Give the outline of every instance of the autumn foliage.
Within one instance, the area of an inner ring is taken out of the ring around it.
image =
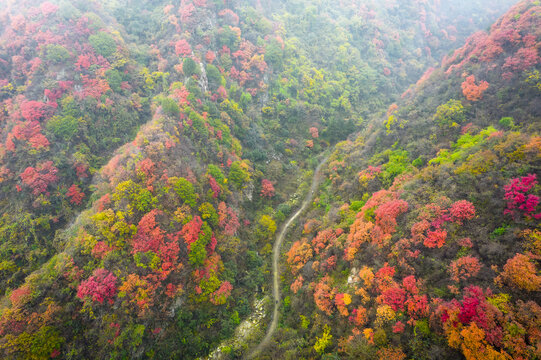
[[[82,301],[89,297],[93,301],[102,304],[105,300],[112,304],[117,291],[116,283],[117,279],[114,274],[105,269],[100,268],[93,271],[93,274],[86,280],[81,283],[78,288],[77,295]]]
[[[479,82],[479,86],[475,84],[475,76],[470,74],[466,79],[461,85],[463,93],[467,100],[472,101],[477,101],[481,99],[484,91],[488,89],[489,85],[488,82],[484,81]]]

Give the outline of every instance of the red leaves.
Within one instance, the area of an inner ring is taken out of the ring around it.
[[[189,249],[191,244],[195,242],[198,239],[201,228],[203,224],[202,220],[199,216],[195,216],[192,220],[185,225],[184,226],[181,232],[182,235]]]
[[[221,190],[218,184],[212,175],[208,175],[209,185],[210,186],[213,193],[213,197],[216,199],[219,195]]]
[[[81,75],[82,80],[83,84],[83,91],[79,95],[83,98],[87,97],[91,97],[96,99],[100,99],[103,94],[110,90],[109,85],[105,79],[92,79],[88,77],[90,76],[85,75]]]
[[[58,6],[55,5],[47,1],[43,3],[42,3],[40,7],[40,9],[44,17],[46,17],[52,14],[56,13],[57,9],[58,11]]]
[[[31,296],[32,292],[31,288],[26,285],[24,285],[12,291],[10,296],[9,297],[10,300],[13,306],[14,307],[18,307],[24,303]]]
[[[74,184],[69,188],[69,189],[66,195],[69,198],[71,198],[70,201],[73,204],[80,205],[85,195],[80,189],[78,185]]]
[[[299,275],[296,279],[291,285],[290,287],[291,291],[296,294],[302,287],[304,279],[302,275]]]
[[[90,55],[86,54],[80,54],[77,61],[74,65],[76,69],[76,70],[80,71],[84,69],[85,70],[87,70],[92,64],[92,60]]]
[[[317,255],[318,254],[322,251],[322,250],[326,248],[328,244],[334,245],[333,244],[334,241],[337,237],[334,230],[332,229],[327,229],[320,231],[317,235],[317,236],[312,239],[312,244]]]
[[[15,144],[13,143],[13,139],[24,141],[28,141],[32,147],[36,149],[47,148],[50,144],[48,140],[41,132],[41,127],[40,123],[36,120],[32,121],[22,122],[13,127],[12,132],[8,136],[6,141],[6,145],[7,149],[11,151],[15,151]]]
[[[47,162],[40,164],[37,168],[29,167],[20,175],[22,182],[33,189],[32,193],[35,195],[38,195],[46,192],[47,186],[57,180],[56,174],[59,170],[54,166],[52,161],[47,161]]]
[[[412,294],[417,294],[418,292],[417,283],[415,277],[412,275],[408,276],[403,279],[403,286],[406,291]]]
[[[381,205],[377,208],[375,212],[376,222],[376,226],[379,226],[384,233],[389,234],[394,232],[397,224],[396,219],[400,214],[405,213],[408,209],[408,203],[403,200],[397,199],[385,203]]]
[[[181,39],[175,43],[175,51],[176,55],[185,57],[191,55],[192,51],[190,44],[185,39]]]
[[[461,280],[465,280],[469,278],[477,275],[481,268],[481,265],[479,261],[476,257],[469,256],[465,256],[454,261],[450,263],[449,270],[450,274],[453,281],[458,282]]]
[[[447,238],[447,233],[445,230],[437,229],[438,230],[428,232],[427,237],[424,241],[424,245],[429,248],[436,248],[434,247],[440,248],[445,244],[446,236]]]
[[[114,274],[102,268],[94,270],[93,275],[79,285],[77,295],[81,300],[85,300],[87,298],[91,298],[92,300],[101,304],[107,299],[111,305],[113,303],[113,299],[117,291],[116,283],[117,279]]]
[[[213,51],[209,50],[205,55],[205,60],[208,62],[206,63],[212,64],[216,57],[216,55]]]
[[[353,323],[357,326],[360,327],[364,325],[368,320],[367,314],[367,310],[364,307],[360,306],[358,308],[354,309],[353,308],[352,315],[349,317],[349,321]]]
[[[154,175],[155,167],[156,167],[153,161],[149,158],[145,158],[138,163],[136,167],[137,171],[137,172],[142,174],[148,179],[153,179]]]
[[[139,252],[145,252],[150,251],[157,252],[164,239],[164,233],[156,223],[156,216],[159,211],[155,209],[144,215],[138,223],[138,229],[132,245],[134,253]]]
[[[449,212],[453,221],[461,225],[463,220],[470,220],[474,218],[475,214],[475,209],[474,205],[470,202],[465,200],[461,200],[454,203],[450,208]]]
[[[318,128],[314,127],[311,127],[309,130],[310,133],[312,137],[313,138],[315,139],[319,137],[319,135]]]
[[[315,285],[314,292],[314,300],[318,309],[326,313],[329,317],[332,313],[331,310],[333,305],[332,300],[333,295],[331,291],[331,287],[329,285],[330,279],[327,275],[320,280],[320,282]]]
[[[214,292],[210,295],[210,302],[214,304],[215,305],[224,305],[227,299],[230,295],[233,288],[233,287],[230,282],[226,281],[223,281],[219,289]]]
[[[541,219],[541,213],[534,214],[539,203],[539,197],[532,194],[528,194],[537,184],[536,174],[529,174],[529,175],[519,178],[512,179],[503,189],[506,191],[504,199],[507,200],[507,207],[504,211],[504,214],[509,214],[516,218],[521,213],[528,218]]]
[[[383,293],[383,302],[391,307],[394,311],[403,310],[404,308],[404,303],[406,299],[406,294],[405,290],[399,287],[395,287],[387,289]]]
[[[515,55],[507,58],[503,67],[503,68],[508,70],[520,72],[526,70],[539,63],[540,58],[535,47],[528,47],[530,48],[523,47],[517,51]]]
[[[21,113],[22,117],[28,121],[42,120],[41,119],[46,116],[46,112],[49,107],[48,105],[42,102],[36,101],[25,101],[20,105]]]
[[[87,172],[88,168],[88,165],[81,163],[77,163],[75,164],[76,174],[79,179],[87,178],[88,176]]]
[[[239,23],[239,16],[234,12],[230,9],[224,9],[217,14],[222,17],[223,17],[226,22],[227,23],[231,25],[238,25]]]
[[[400,321],[398,321],[393,327],[392,329],[393,333],[402,333],[405,329],[405,325]]]
[[[261,191],[260,196],[263,197],[270,198],[274,196],[275,192],[274,186],[273,185],[269,180],[265,179],[263,179],[261,183]]]
[[[414,296],[409,296],[405,304],[406,304],[407,311],[412,319],[419,319],[428,316],[429,311],[428,304],[428,299],[427,295],[412,295]]]
[[[489,83],[485,81],[481,81],[478,86],[475,83],[475,77],[476,76],[472,75],[467,77],[465,81],[461,85],[463,93],[467,100],[472,101],[477,101],[482,99],[482,95],[485,90],[489,87]]]
[[[468,324],[472,319],[478,315],[478,308],[481,303],[481,299],[484,300],[484,297],[481,290],[476,287],[470,287],[467,291],[467,295],[463,298],[462,305],[458,314],[458,320],[464,324]]]
[[[218,206],[219,224],[224,230],[224,234],[231,236],[235,234],[237,230],[240,225],[237,213],[232,209],[227,207],[225,203],[221,202]]]

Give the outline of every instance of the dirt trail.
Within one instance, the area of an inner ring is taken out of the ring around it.
[[[271,324],[268,328],[265,336],[261,342],[246,356],[246,359],[254,359],[269,343],[276,329],[279,318],[279,308],[281,299],[279,282],[280,276],[279,261],[281,253],[280,250],[284,239],[290,226],[312,201],[315,190],[319,184],[321,167],[325,164],[329,157],[329,154],[319,163],[314,172],[311,185],[310,190],[300,208],[286,221],[274,243],[272,262],[273,284],[273,300],[274,304]]]

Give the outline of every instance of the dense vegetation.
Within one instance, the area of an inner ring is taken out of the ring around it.
[[[466,45],[445,58],[439,68],[432,70],[407,92],[399,103],[391,105],[384,120],[354,139],[339,144],[328,165],[327,178],[311,211],[301,223],[285,257],[288,271],[285,290],[283,326],[276,338],[275,353],[282,357],[334,354],[342,358],[449,359],[464,357],[468,359],[532,359],[541,356],[539,332],[541,322],[540,229],[541,210],[538,178],[541,164],[539,55],[540,25],[538,2],[523,1],[516,5],[486,32],[478,32],[466,41]]]
[[[269,354],[277,358],[349,357],[354,358],[452,358],[461,353],[468,358],[540,357],[539,258],[539,186],[540,146],[539,3],[522,0],[486,32],[471,33],[490,25],[513,1],[493,1],[488,9],[484,1],[338,1],[216,1],[209,0],[157,1],[7,1],[0,4],[0,212],[0,353],[7,358],[195,358],[208,355],[221,341],[232,337],[237,326],[253,312],[253,301],[268,296],[272,243],[278,227],[303,200],[318,155],[334,147],[324,182],[309,212],[298,225],[285,252],[281,325]],[[224,349],[222,357],[239,357],[264,333],[264,322],[242,346]]]

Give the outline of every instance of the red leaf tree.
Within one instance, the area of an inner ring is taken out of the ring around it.
[[[181,39],[175,43],[175,53],[179,56],[184,56],[182,57],[188,56],[191,54],[192,50],[190,44],[185,39]]]
[[[102,304],[107,299],[111,305],[112,303],[117,291],[116,283],[117,279],[115,275],[107,270],[101,268],[94,270],[93,275],[79,285],[77,295],[82,300],[89,298],[93,301]]]
[[[489,87],[489,83],[485,81],[481,81],[478,86],[475,83],[475,75],[470,75],[472,76],[467,77],[465,81],[461,85],[463,93],[467,100],[472,101],[477,101],[482,99],[482,95],[485,90]]]
[[[539,203],[539,197],[533,194],[528,194],[537,184],[536,174],[530,174],[520,178],[513,178],[503,189],[506,191],[504,199],[507,200],[507,207],[504,211],[504,214],[509,214],[515,217],[522,213],[528,218],[541,219],[541,212],[536,214],[535,213]]]
[[[46,115],[46,111],[48,107],[45,103],[37,101],[26,101],[21,104],[20,110],[21,108],[21,114],[23,118],[29,121],[40,120]]]
[[[261,187],[262,187],[260,195],[263,197],[270,198],[274,196],[275,192],[274,186],[273,185],[269,180],[265,179],[263,179],[261,183]]]
[[[70,197],[70,202],[73,204],[80,205],[85,195],[80,189],[78,185],[74,184],[69,188],[69,189],[66,195],[69,199]]]
[[[451,207],[449,212],[453,221],[461,225],[463,220],[472,220],[475,215],[475,209],[474,205],[470,202],[465,200],[461,200],[454,203]]]
[[[26,168],[24,172],[20,176],[23,183],[28,186],[32,188],[32,192],[35,196],[46,192],[48,185],[56,181],[58,169],[54,166],[52,161],[48,161],[39,165],[35,168],[31,167]]]

